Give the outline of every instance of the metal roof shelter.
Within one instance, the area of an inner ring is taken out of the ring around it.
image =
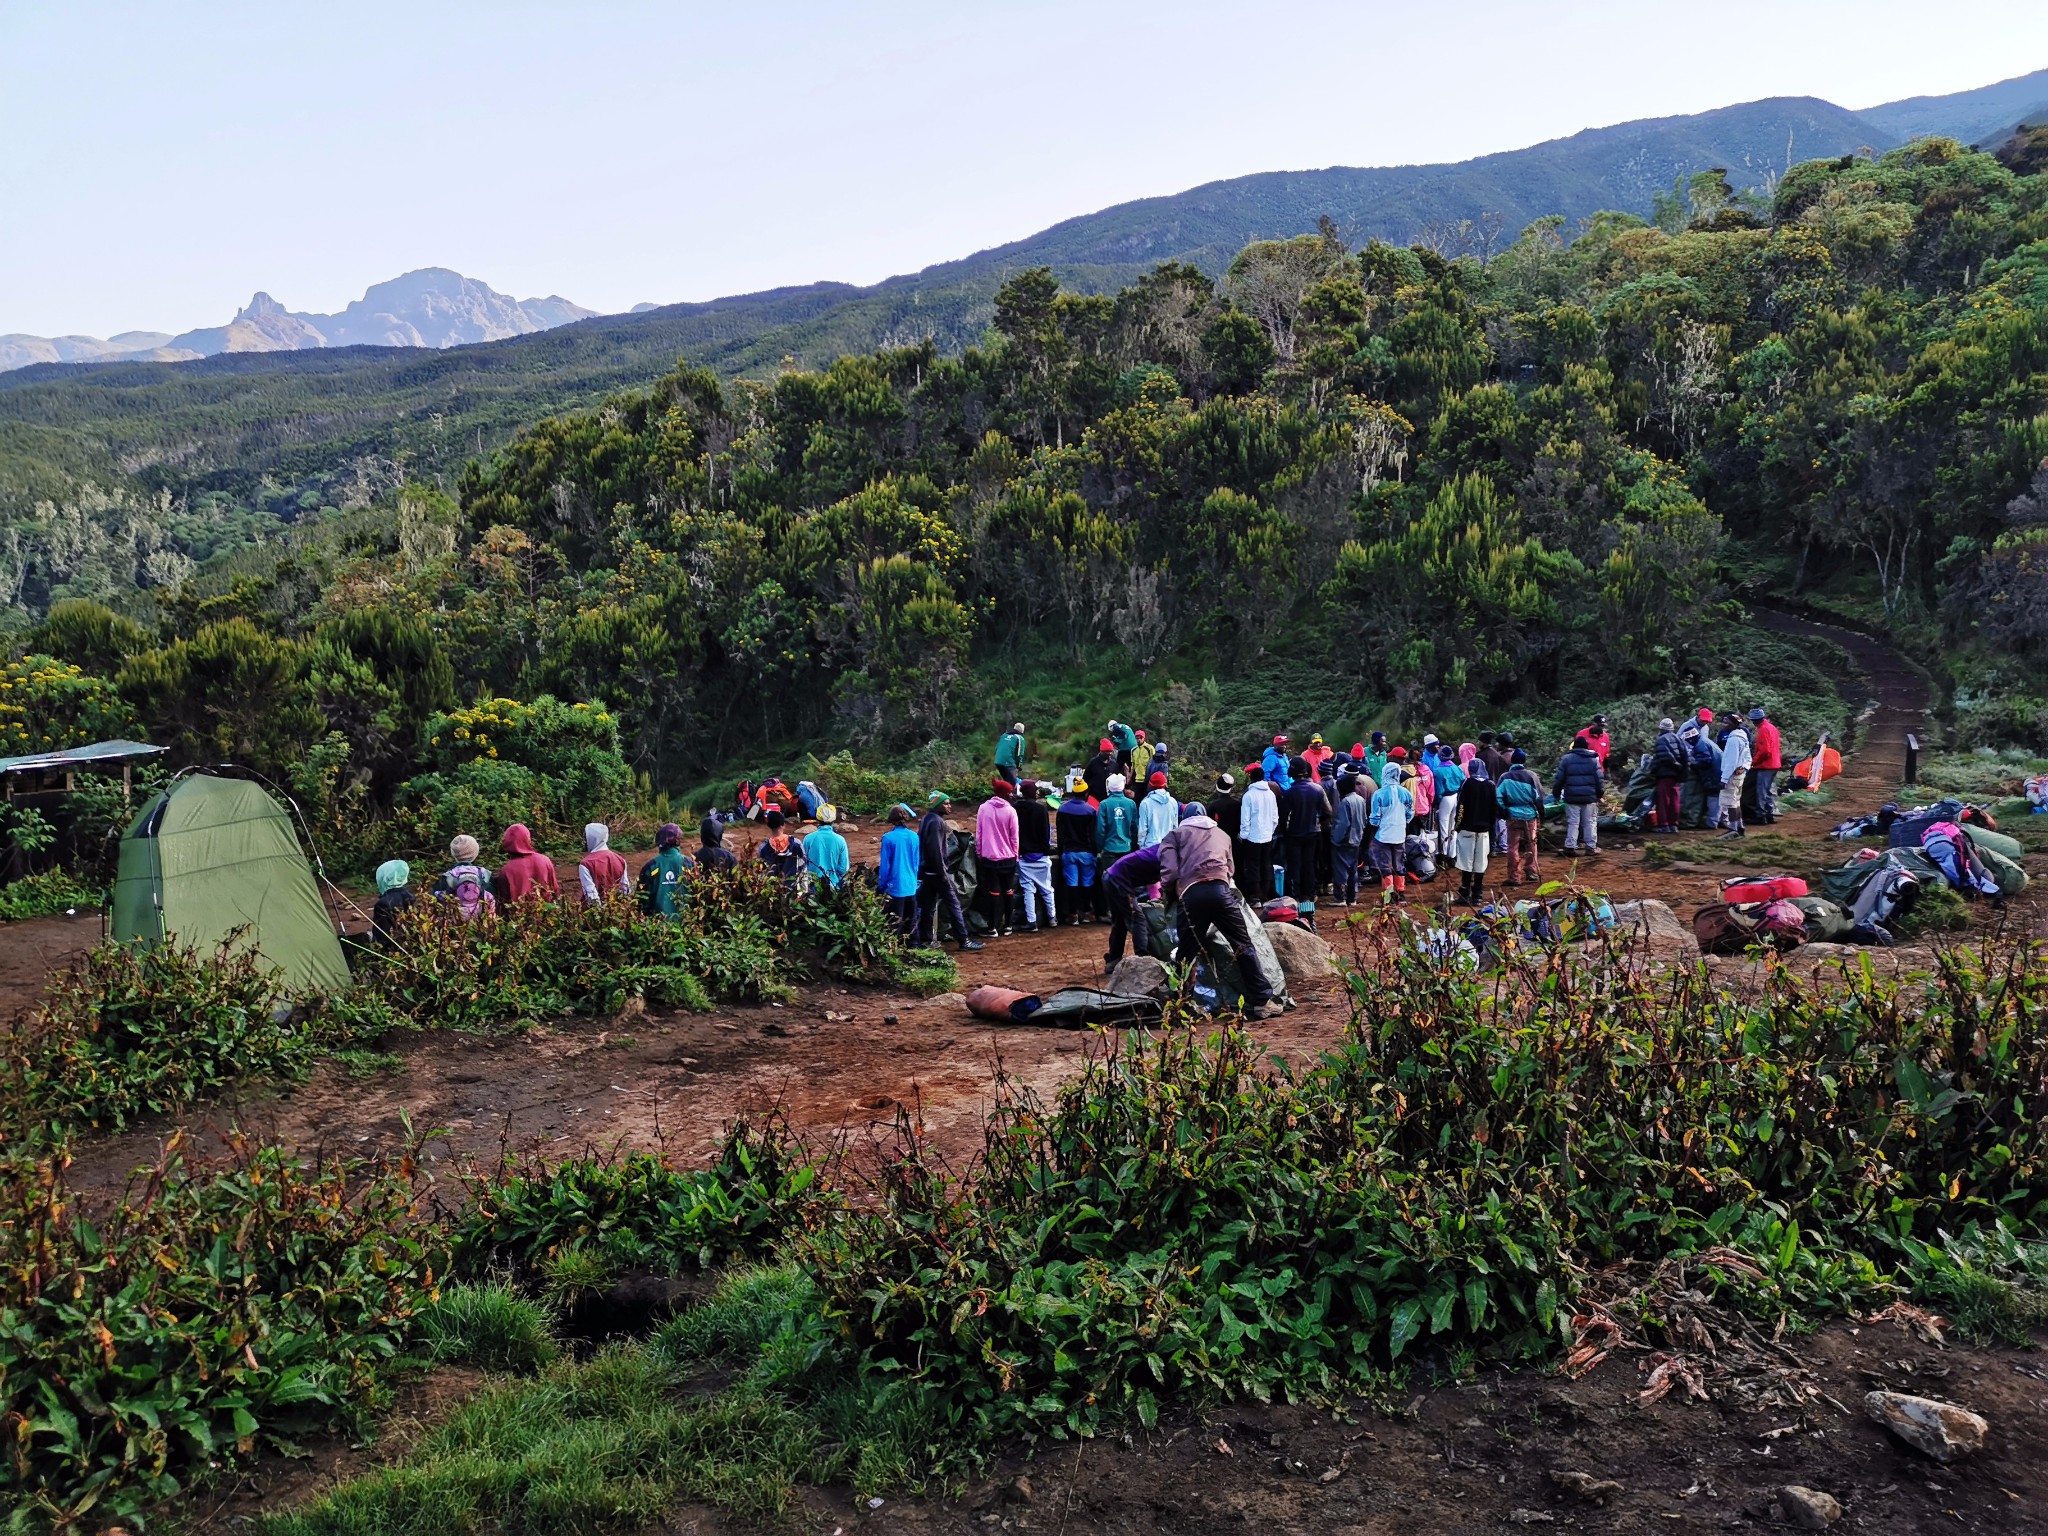
[[[126,766],[135,759],[162,754],[166,748],[127,740],[110,740],[81,747],[52,752],[0,758],[0,775],[10,776],[24,773],[71,772],[78,768],[120,762]]]

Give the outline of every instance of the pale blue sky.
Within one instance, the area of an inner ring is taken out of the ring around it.
[[[260,287],[296,310],[337,310],[370,283],[422,265],[449,265],[520,296],[555,292],[598,309],[708,297],[824,278],[866,282],[976,250],[1108,204],[1258,170],[1457,159],[1631,118],[1690,112],[1769,95],[1820,95],[1849,107],[1970,88],[2048,65],[2048,5],[1995,0],[1941,11],[1918,0],[1688,4],[1460,0],[1456,3],[909,4],[388,4],[95,4],[88,0],[0,0],[0,331],[94,334],[221,324]]]

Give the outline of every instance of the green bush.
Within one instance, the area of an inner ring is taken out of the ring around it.
[[[409,810],[413,834],[422,846],[441,847],[459,831],[483,837],[514,822],[525,822],[539,834],[569,836],[590,820],[608,820],[631,810],[634,784],[622,756],[617,720],[602,704],[565,703],[545,693],[526,703],[501,697],[431,716],[423,727],[425,771],[400,788],[400,806]]]
[[[85,884],[64,870],[52,870],[27,876],[0,888],[0,921],[15,921],[54,915],[72,908],[98,909],[105,893],[100,889]]]
[[[88,1218],[65,1180],[63,1160],[8,1159],[0,1170],[0,1424],[6,1425],[13,1529],[127,1522],[262,1445],[289,1449],[293,1435],[357,1422],[384,1368],[404,1351],[445,1261],[434,1230],[418,1222],[413,1181],[398,1165],[313,1160],[236,1143],[236,1163],[219,1173],[185,1167],[174,1138],[155,1170],[100,1222]]]
[[[543,1307],[503,1284],[451,1285],[420,1312],[418,1323],[421,1336],[435,1361],[509,1372],[530,1373],[552,1362],[559,1352],[551,1333],[549,1315]]]
[[[141,951],[105,943],[54,980],[41,1006],[0,1037],[0,1138],[62,1138],[79,1129],[120,1129],[143,1115],[172,1110],[248,1077],[293,1074],[310,1063],[316,1046],[308,1034],[281,1022],[283,999],[279,978],[252,951],[225,946],[209,956],[168,943]]]

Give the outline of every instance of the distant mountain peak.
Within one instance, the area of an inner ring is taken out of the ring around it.
[[[259,290],[253,296],[248,305],[238,312],[235,318],[236,322],[273,316],[283,316],[289,313],[282,305],[266,292]]]

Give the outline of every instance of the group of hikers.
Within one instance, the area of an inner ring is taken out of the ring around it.
[[[1030,748],[1020,721],[996,742],[993,779],[968,831],[976,875],[966,901],[956,881],[950,794],[931,791],[921,814],[901,802],[889,811],[873,877],[901,937],[928,946],[950,934],[967,951],[982,948],[967,919],[971,902],[992,937],[1097,922],[1110,926],[1104,963],[1114,966],[1129,940],[1146,949],[1144,904],[1162,889],[1238,949],[1245,906],[1310,905],[1328,893],[1350,907],[1376,883],[1382,903],[1405,901],[1410,880],[1433,880],[1439,860],[1459,871],[1458,905],[1480,906],[1493,859],[1505,858],[1508,888],[1539,880],[1538,830],[1547,812],[1561,816],[1566,857],[1598,857],[1603,798],[1618,769],[1605,715],[1594,714],[1558,758],[1546,784],[1511,731],[1484,731],[1455,746],[1432,733],[1398,744],[1381,731],[1341,752],[1316,733],[1297,752],[1281,733],[1242,772],[1217,776],[1205,800],[1175,798],[1169,746],[1113,719],[1093,756],[1057,784],[1024,776]],[[1633,778],[1649,785],[1641,825],[1666,834],[1691,825],[1744,837],[1748,821],[1775,822],[1782,747],[1777,727],[1760,706],[1742,715],[1700,709],[1681,726],[1666,717]],[[736,812],[763,830],[748,856],[780,879],[837,885],[850,875],[849,852],[834,810],[807,782],[793,789],[773,778],[739,785]],[[694,858],[684,856],[679,825],[661,826],[655,854],[633,879],[603,823],[588,824],[577,878],[584,903],[633,898],[650,915],[674,916],[691,872],[733,868],[726,818],[715,810],[703,819]],[[494,872],[481,865],[478,840],[458,835],[430,894],[468,918],[501,905],[561,897],[554,861],[534,849],[528,827],[514,823],[500,839],[505,859]],[[397,913],[414,902],[409,865],[395,859],[378,868],[374,933],[387,946]]]
[[[1308,905],[1329,893],[1349,907],[1377,882],[1382,903],[1403,902],[1411,878],[1434,878],[1437,860],[1449,861],[1461,875],[1456,904],[1480,906],[1493,859],[1505,858],[1508,888],[1539,879],[1538,831],[1548,809],[1562,818],[1565,855],[1597,858],[1603,799],[1619,768],[1605,715],[1594,714],[1561,755],[1545,783],[1510,731],[1484,731],[1455,746],[1430,732],[1414,743],[1394,743],[1381,731],[1341,752],[1316,733],[1297,751],[1279,734],[1242,773],[1219,775],[1205,800],[1177,800],[1169,747],[1114,719],[1094,755],[1057,785],[1023,776],[1029,746],[1020,721],[998,738],[990,790],[971,827],[977,878],[971,900],[995,937],[1071,924],[1109,923],[1106,964],[1114,965],[1134,928],[1142,941],[1143,900],[1163,884],[1189,896],[1171,845],[1191,835],[1225,850],[1218,876],[1232,897],[1266,911],[1277,901]],[[1640,824],[1674,834],[1687,825],[1744,837],[1748,821],[1775,822],[1782,747],[1778,729],[1760,706],[1742,714],[1701,709],[1681,726],[1667,717],[1637,767],[1653,784]],[[960,893],[949,876],[950,796],[935,790],[921,819],[905,804],[893,809],[878,876],[905,935],[930,944],[948,927],[964,948],[976,948]]]

